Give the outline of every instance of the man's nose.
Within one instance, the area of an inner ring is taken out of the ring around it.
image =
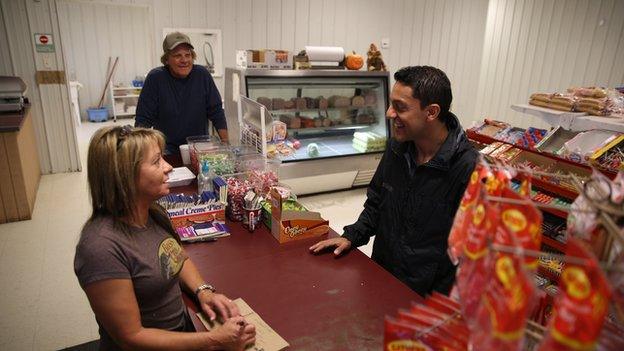
[[[386,117],[389,118],[395,118],[396,116],[396,112],[392,106],[390,106],[386,112]]]

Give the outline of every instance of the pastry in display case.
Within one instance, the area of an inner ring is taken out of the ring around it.
[[[335,70],[281,71],[227,68],[226,72],[225,103],[231,143],[253,144],[269,158],[278,158],[283,162],[279,177],[299,194],[334,190],[369,184],[390,136],[389,124],[385,116],[388,106],[389,76],[388,72],[368,72]],[[260,119],[255,103],[264,109],[264,120]],[[251,131],[255,136],[244,136]]]

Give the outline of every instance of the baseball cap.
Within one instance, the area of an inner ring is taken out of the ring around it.
[[[167,34],[163,42],[163,50],[166,52],[173,49],[177,46],[181,44],[186,44],[190,46],[194,49],[193,45],[191,43],[190,38],[186,34],[179,32],[174,32]]]

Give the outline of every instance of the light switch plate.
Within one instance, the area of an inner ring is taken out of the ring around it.
[[[382,38],[381,41],[381,48],[384,49],[389,49],[390,47],[390,39],[388,38]]]

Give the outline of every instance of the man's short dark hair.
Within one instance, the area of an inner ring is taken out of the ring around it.
[[[413,92],[412,96],[419,100],[422,108],[431,104],[438,104],[441,109],[439,116],[441,122],[446,123],[449,113],[450,106],[452,101],[451,83],[446,74],[441,70],[437,68],[429,66],[410,66],[402,68],[394,74],[395,81],[412,88]]]

